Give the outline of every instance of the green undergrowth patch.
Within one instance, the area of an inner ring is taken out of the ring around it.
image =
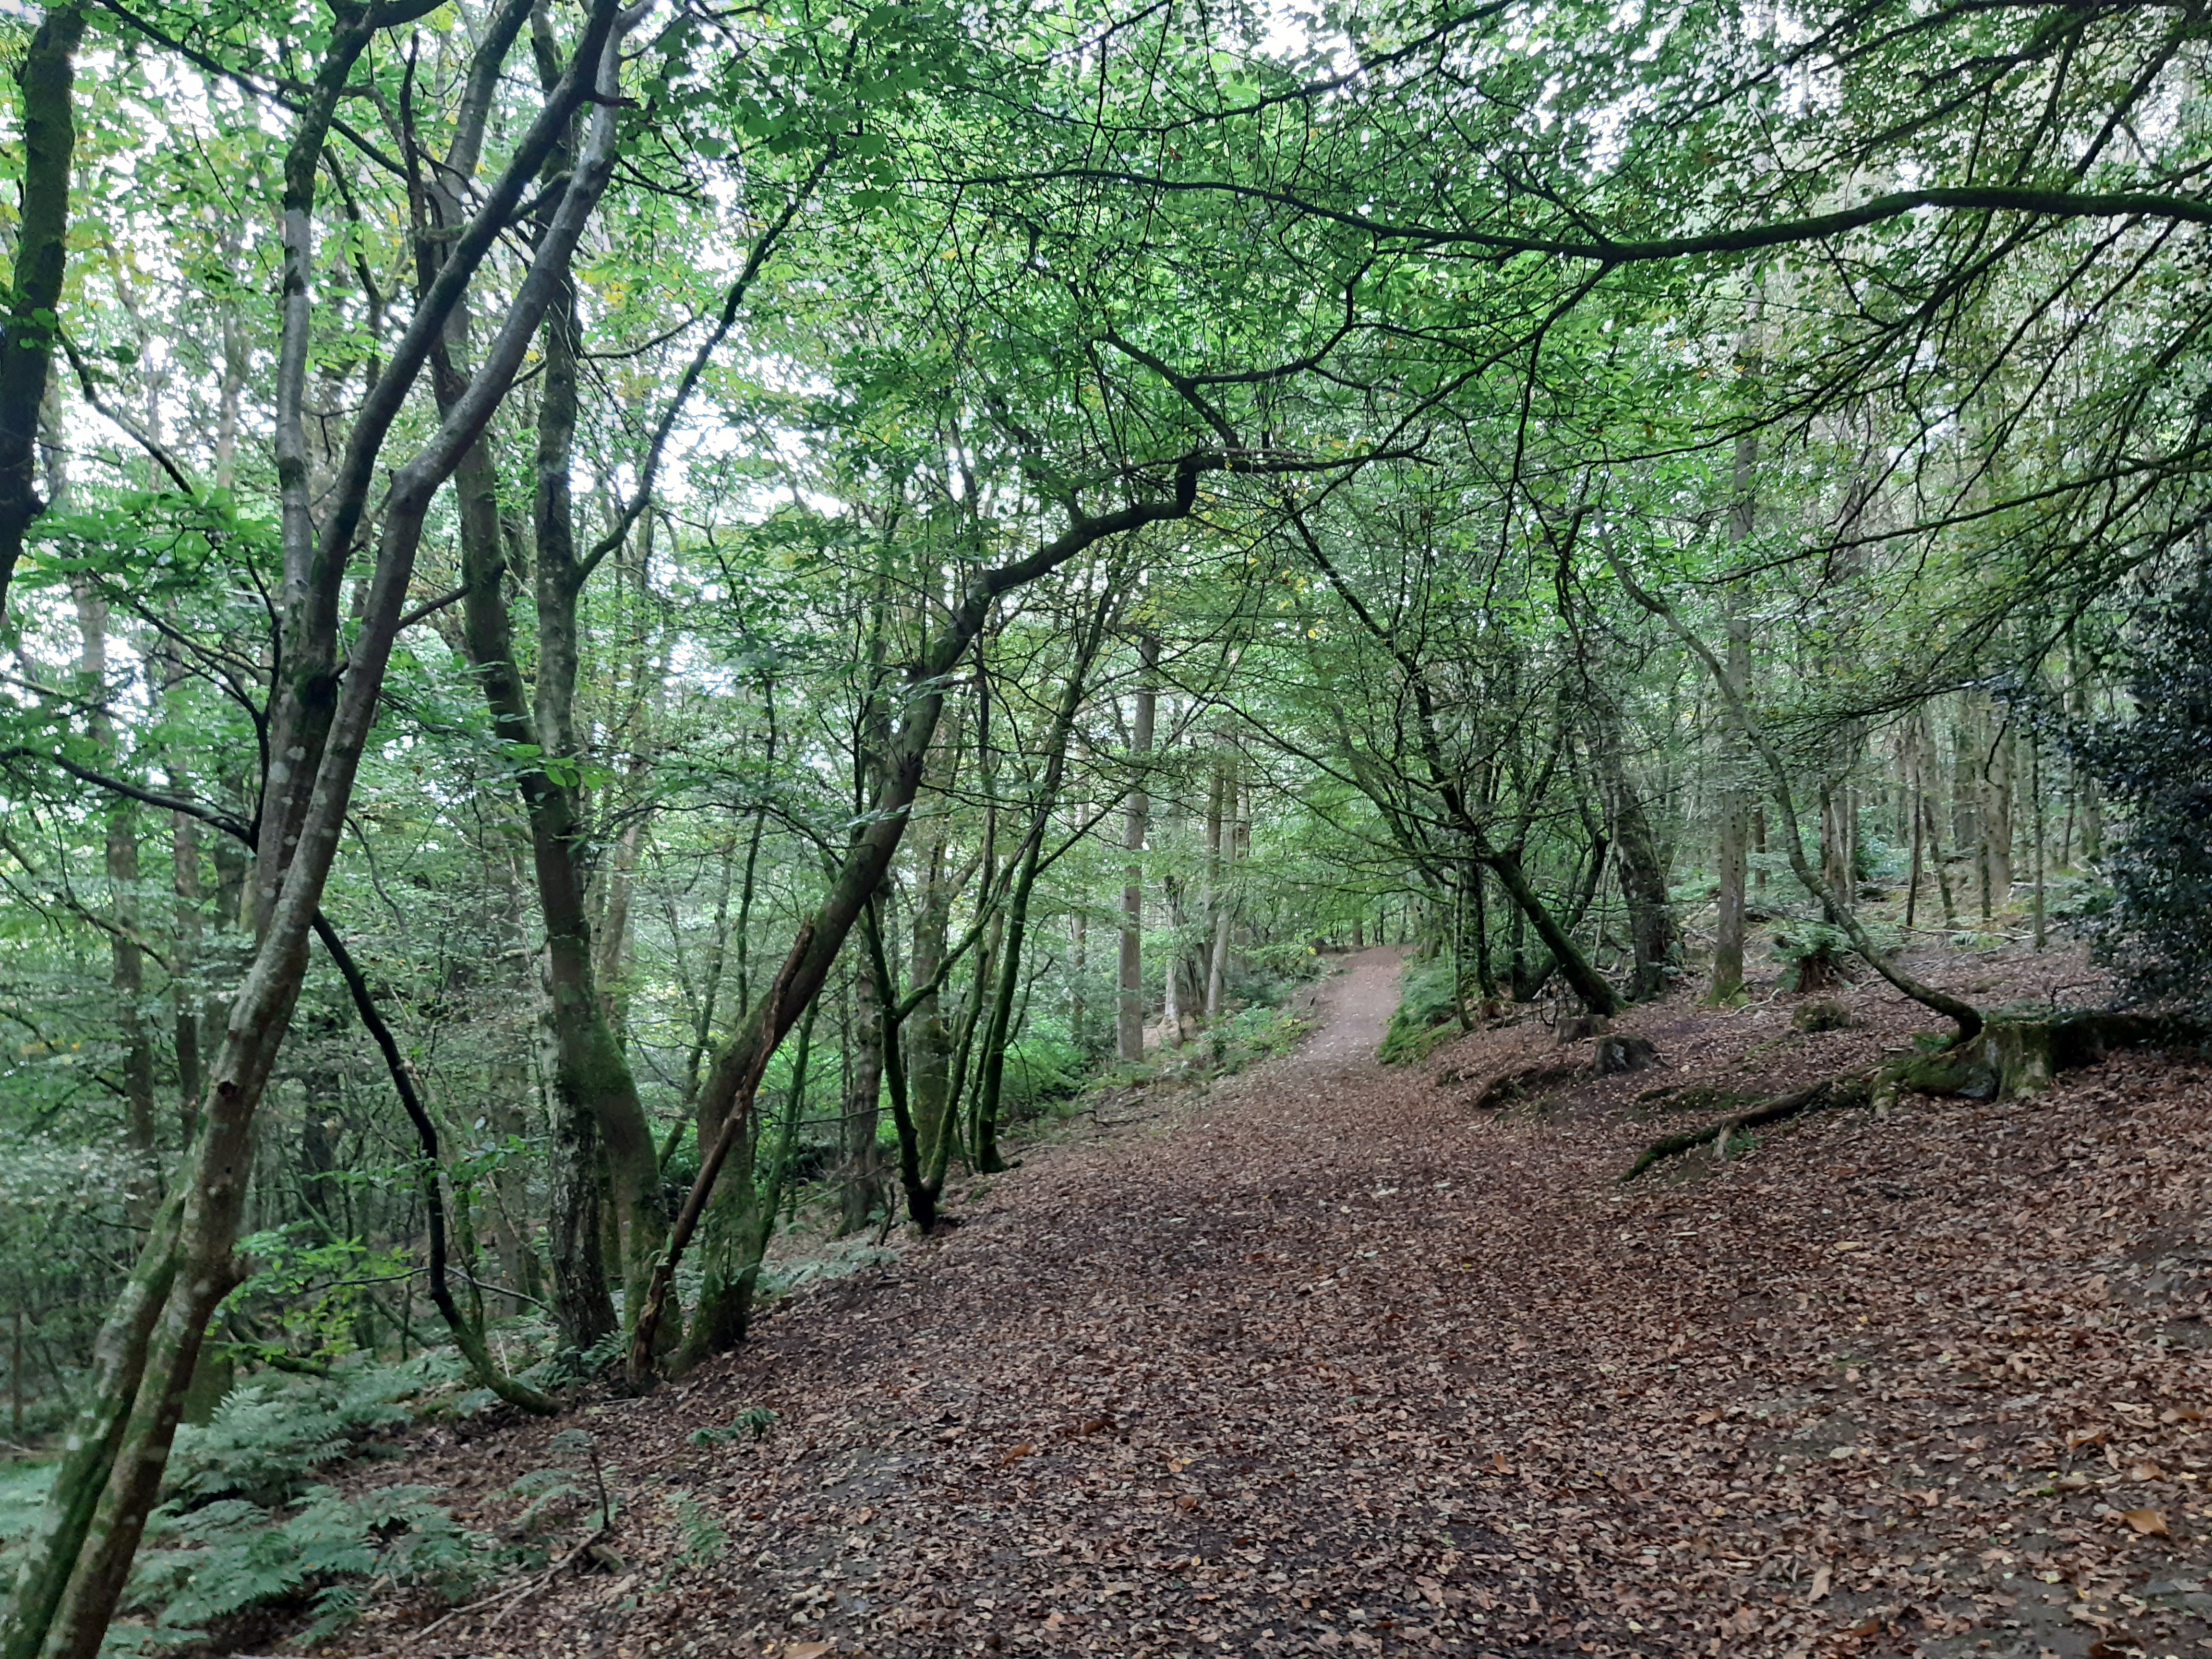
[[[52,1462],[19,1459],[0,1464],[0,1583],[12,1583],[13,1571],[8,1564],[9,1549],[34,1526],[52,1485],[55,1466]]]
[[[372,1581],[459,1597],[488,1575],[513,1565],[513,1551],[461,1526],[441,1501],[442,1488],[398,1485],[360,1492],[343,1492],[326,1480],[335,1467],[393,1447],[392,1432],[428,1416],[449,1413],[464,1396],[457,1360],[435,1351],[396,1364],[351,1355],[323,1376],[259,1375],[235,1387],[205,1424],[179,1428],[162,1492],[104,1654],[154,1654],[216,1640],[255,1613],[307,1620],[309,1641],[331,1635],[352,1619]],[[52,1480],[52,1464],[19,1462],[0,1467],[0,1583],[13,1580],[15,1553],[35,1523]]]
[[[1070,1120],[1096,1111],[1102,1102],[1114,1096],[1159,1085],[1193,1086],[1207,1085],[1294,1050],[1317,1023],[1311,1012],[1285,1006],[1252,1005],[1223,1017],[1179,1046],[1150,1049],[1146,1063],[1119,1064],[1097,1076],[1082,1093],[1053,1111],[1055,1117]]]
[[[1384,1064],[1414,1064],[1458,1033],[1452,965],[1442,957],[1410,963],[1401,979],[1401,1001],[1389,1024],[1376,1057]]]

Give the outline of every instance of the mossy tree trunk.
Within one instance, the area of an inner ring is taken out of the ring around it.
[[[21,126],[18,209],[4,327],[0,327],[0,613],[29,527],[46,507],[37,490],[38,438],[56,342],[65,271],[71,170],[76,143],[73,99],[75,58],[84,29],[85,5],[64,2],[47,8],[16,70]]]

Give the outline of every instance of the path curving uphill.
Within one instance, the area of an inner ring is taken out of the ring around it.
[[[2204,1464],[2205,1353],[2118,1315],[2120,1268],[2069,1303],[2113,1245],[2112,1224],[2065,1231],[2101,1197],[2088,1176],[2022,1220],[2021,1192],[2058,1147],[2023,1135],[2018,1111],[1940,1105],[1821,1123],[1698,1181],[1624,1193],[1617,1182],[1648,1124],[1479,1118],[1420,1073],[1381,1067],[1372,1055],[1397,994],[1395,952],[1352,956],[1319,995],[1320,1027],[1301,1050],[1095,1139],[1039,1150],[969,1207],[967,1224],[765,1323],[751,1346],[687,1385],[596,1407],[587,1419],[627,1507],[606,1571],[559,1579],[489,1629],[489,1611],[410,1639],[410,1613],[389,1608],[355,1632],[360,1652],[653,1655],[1071,1653],[1111,1655],[2083,1653],[2115,1632],[2163,1628],[2177,1655],[2206,1633],[2187,1561],[2212,1558],[2187,1463]],[[2102,1123],[2203,1208],[2208,1109],[2187,1091],[2115,1116],[2091,1081],[2039,1106],[2039,1138]],[[560,1425],[522,1425],[400,1476],[481,1486],[480,1525]],[[2075,1423],[2106,1423],[2091,1484],[2042,1489]],[[780,1419],[759,1444],[689,1439],[758,1405]],[[2118,1484],[2125,1435],[2141,1439],[2171,1492]],[[2022,1319],[2078,1322],[2089,1339],[2013,1337]],[[2195,1139],[2194,1173],[2151,1151]],[[2104,1519],[2131,1510],[2164,1531]]]

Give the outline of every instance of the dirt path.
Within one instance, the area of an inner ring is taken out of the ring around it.
[[[2094,1186],[2023,1203],[2069,1134],[2119,1125],[2103,1142],[2142,1164],[2131,1192],[2152,1217],[2203,1217],[2208,1117],[2202,1097],[2118,1115],[2091,1097],[2045,1109],[2033,1142],[2005,1109],[1821,1124],[1696,1184],[1622,1194],[1614,1179],[1646,1127],[1474,1119],[1449,1091],[1370,1058],[1396,994],[1394,954],[1349,957],[1320,997],[1324,1024],[1304,1049],[1095,1142],[1046,1148],[969,1206],[968,1225],[816,1296],[699,1381],[587,1417],[627,1504],[614,1573],[562,1582],[495,1630],[463,1619],[425,1641],[365,1626],[362,1651],[757,1655],[826,1641],[839,1656],[1059,1652],[1147,1655],[2063,1653],[2140,1626],[2153,1654],[2204,1653],[2202,1490],[2205,1354],[2122,1314],[2124,1248]],[[551,1425],[523,1425],[404,1473],[484,1490],[477,1525],[498,1515],[497,1485],[550,1461]],[[2027,1495],[2094,1424],[2094,1480]],[[763,1442],[690,1443],[752,1405],[780,1414]],[[2125,1505],[2158,1513],[2164,1538],[2097,1516]],[[2137,1451],[2162,1465],[2122,1490]]]

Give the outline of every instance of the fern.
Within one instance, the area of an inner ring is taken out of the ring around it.
[[[697,1567],[709,1566],[728,1552],[731,1536],[712,1511],[685,1493],[678,1493],[675,1513],[684,1540],[678,1557],[684,1565]]]
[[[161,1509],[156,1511],[129,1585],[126,1604],[143,1615],[115,1627],[106,1651],[120,1659],[206,1640],[207,1626],[251,1607],[275,1604],[312,1608],[311,1640],[331,1635],[358,1612],[362,1583],[374,1577],[458,1595],[488,1567],[491,1540],[461,1528],[429,1487],[398,1485],[351,1496],[310,1481],[314,1471],[360,1451],[378,1431],[409,1422],[416,1408],[453,1391],[456,1370],[449,1359],[430,1356],[399,1365],[349,1361],[326,1378],[258,1378],[234,1390],[204,1426],[179,1430]]]
[[[514,1524],[526,1534],[533,1530],[540,1520],[559,1505],[564,1513],[580,1506],[585,1495],[574,1470],[549,1467],[527,1473],[509,1486],[507,1492],[532,1500],[515,1519]]]
[[[226,1498],[185,1510],[173,1503],[157,1514],[152,1531],[166,1547],[143,1551],[128,1593],[131,1605],[154,1611],[154,1621],[125,1633],[125,1648],[153,1649],[204,1640],[208,1624],[255,1606],[297,1600],[312,1590],[317,1639],[338,1629],[359,1607],[360,1595],[348,1582],[382,1576],[397,1584],[427,1587],[452,1598],[478,1578],[490,1540],[463,1529],[434,1498],[437,1488],[396,1485],[350,1498],[325,1486],[310,1488],[295,1515],[281,1517],[244,1498]]]
[[[777,1419],[776,1413],[763,1406],[744,1408],[727,1426],[702,1428],[693,1431],[688,1437],[690,1444],[706,1446],[749,1438],[756,1442],[764,1437]]]
[[[451,1364],[418,1361],[399,1366],[358,1363],[339,1366],[328,1378],[258,1378],[233,1390],[205,1425],[179,1428],[165,1488],[170,1494],[204,1499],[240,1495],[265,1504],[282,1503],[300,1491],[313,1471],[350,1454],[371,1434],[411,1420],[404,1403],[453,1380]]]

